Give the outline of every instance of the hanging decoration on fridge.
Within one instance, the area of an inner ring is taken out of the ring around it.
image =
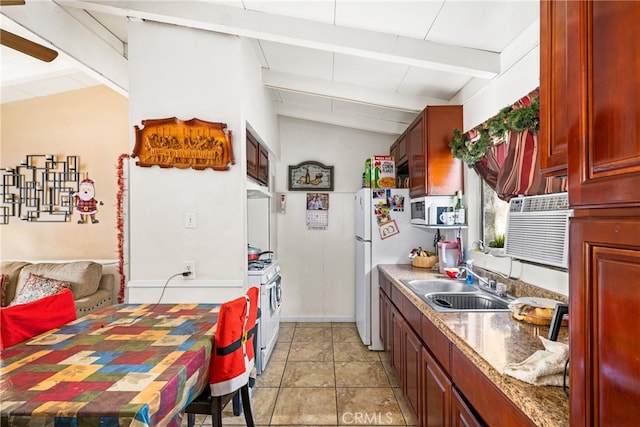
[[[385,239],[400,233],[399,227],[396,222],[392,217],[392,212],[400,212],[404,211],[404,196],[398,194],[394,194],[391,189],[372,189],[374,211],[381,239]]]
[[[306,200],[307,205],[306,214],[306,224],[309,230],[326,230],[328,226],[329,193],[307,193]]]

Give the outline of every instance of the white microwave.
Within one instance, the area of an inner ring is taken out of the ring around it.
[[[439,218],[441,213],[450,209],[453,205],[453,196],[423,196],[418,198],[414,198],[410,200],[411,210],[411,223],[417,225],[439,225],[444,223]]]

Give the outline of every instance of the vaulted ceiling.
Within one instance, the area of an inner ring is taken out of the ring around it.
[[[0,27],[58,50],[60,54],[52,63],[44,63],[2,46],[2,102],[10,102],[103,83],[126,95],[128,91],[127,70],[127,29],[129,20],[147,20],[229,34],[248,39],[262,68],[262,82],[271,91],[277,114],[391,134],[400,134],[424,106],[465,102],[497,76],[537,46],[539,41],[539,2],[523,0],[481,1],[438,0],[406,1],[379,0],[375,1],[330,0],[306,1],[179,1],[27,0],[25,5],[0,7]]]

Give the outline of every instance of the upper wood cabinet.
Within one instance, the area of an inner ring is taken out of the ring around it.
[[[390,149],[390,155],[394,157],[395,162],[398,169],[403,165],[407,163],[407,132],[405,131],[392,145]]]
[[[268,152],[259,142],[256,137],[247,130],[246,144],[247,164],[247,175],[264,185],[269,185],[269,165]]]
[[[564,105],[568,105],[569,141],[569,199],[571,207],[620,207],[637,206],[640,201],[640,60],[640,6],[640,1],[567,1],[565,5],[567,28],[567,51],[579,55],[575,60],[568,60],[569,88]]]
[[[568,66],[569,61],[579,61],[579,52],[568,49],[569,25],[576,26],[577,18],[567,13],[568,3],[563,1],[541,1],[540,19],[540,130],[539,134],[540,154],[540,168],[542,173],[546,175],[567,175],[568,130],[568,120],[570,104],[566,100],[570,99],[568,91],[568,85],[571,78]]]
[[[427,195],[454,195],[456,191],[463,189],[463,175],[462,162],[452,156],[449,144],[455,128],[462,129],[463,123],[462,106],[457,105],[453,106],[428,106],[423,110],[406,131],[408,164],[410,184],[410,197],[416,197]]]

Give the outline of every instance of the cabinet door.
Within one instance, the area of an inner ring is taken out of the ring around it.
[[[391,335],[391,326],[389,300],[385,293],[380,288],[379,295],[380,311],[379,315],[380,321],[380,339],[383,346],[383,350],[389,355],[391,350],[391,343],[389,338]]]
[[[269,182],[269,162],[268,151],[261,146],[259,146],[258,159],[258,176],[257,178],[259,182],[267,186]]]
[[[565,102],[570,99],[568,92],[569,79],[574,77],[569,76],[568,61],[580,61],[578,50],[568,50],[567,45],[569,32],[574,35],[578,17],[569,15],[567,11],[569,2],[562,0],[540,2],[540,128],[539,136],[540,152],[540,168],[542,173],[546,175],[567,175],[568,127],[568,109],[573,107],[572,102]]]
[[[452,156],[449,144],[453,137],[454,128],[463,129],[463,116],[462,105],[450,105],[446,106],[431,106],[427,108],[424,123],[426,127],[425,165],[426,173],[425,179],[426,195],[433,196],[442,196],[453,195],[459,190],[464,191],[463,185],[463,163]]]
[[[247,168],[247,175],[253,178],[258,179],[258,163],[259,143],[247,132],[246,144]]]
[[[482,427],[482,423],[478,420],[473,412],[466,403],[455,388],[453,388],[451,401],[452,415],[452,421],[450,425],[453,427]]]
[[[407,155],[407,135],[405,131],[399,138],[396,143],[396,151],[394,155],[396,163],[397,168],[403,165],[408,162]]]
[[[571,255],[570,260],[570,361],[570,395],[571,409],[570,424],[577,426],[629,426],[638,424],[637,412],[640,399],[640,364],[638,360],[638,333],[640,322],[637,312],[640,302],[640,216],[636,213],[636,217],[592,217],[572,218],[570,226]]]
[[[571,104],[569,150],[569,197],[571,207],[628,206],[640,204],[640,60],[640,25],[640,1],[568,1],[568,15],[579,17],[578,37],[568,37],[568,50],[580,52],[581,60],[569,62],[570,92],[566,102]]]
[[[408,405],[412,410],[416,420],[419,420],[419,415],[421,411],[420,399],[421,389],[421,362],[422,344],[415,334],[405,322],[403,330],[404,334],[404,368],[402,380],[403,389]]]
[[[407,130],[407,150],[409,170],[409,180],[410,178],[409,192],[411,197],[418,197],[426,194],[426,176],[425,149],[424,124],[423,120],[424,114],[420,114]]]
[[[427,350],[423,347],[422,352],[423,391],[422,396],[422,426],[433,427],[449,426],[451,417],[451,382],[435,360]]]
[[[403,344],[403,320],[401,315],[394,306],[390,302],[391,324],[391,335],[390,339],[391,343],[391,351],[390,353],[391,357],[390,362],[394,369],[398,379],[402,382],[402,361],[404,353]]]

